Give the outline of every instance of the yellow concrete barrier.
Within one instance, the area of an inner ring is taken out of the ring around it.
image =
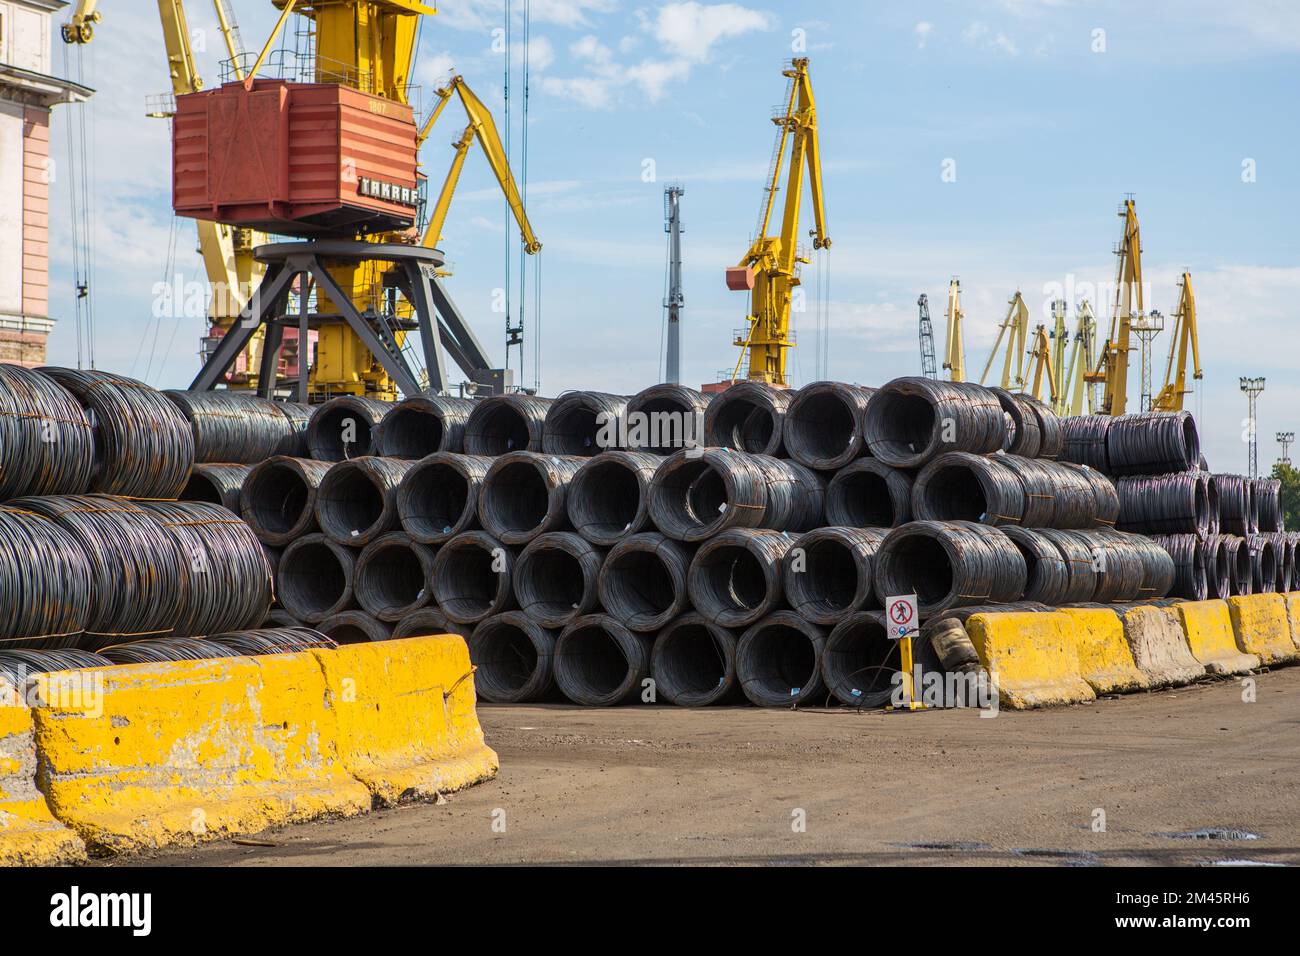
[[[357,814],[371,809],[368,789],[349,774],[339,756],[336,714],[327,706],[324,676],[315,656],[304,653],[175,663],[129,665],[96,670],[103,675],[102,692],[95,707],[64,701],[44,676],[37,676],[39,699],[34,709],[36,745],[42,762],[42,784],[54,816],[73,827],[90,846],[121,851],[205,840],[333,814]]]
[[[1203,676],[1207,669],[1192,654],[1177,613],[1173,608],[1143,606],[1129,609],[1123,613],[1123,630],[1136,664],[1154,687],[1184,684]]]
[[[0,700],[0,865],[50,865],[83,860],[86,854],[84,843],[73,831],[57,821],[51,813],[44,796],[36,786],[37,763],[33,719],[30,709],[12,700]],[[0,694],[12,693],[12,687],[0,687]]]
[[[1232,624],[1237,645],[1243,652],[1257,655],[1263,664],[1270,665],[1282,663],[1300,658],[1300,651],[1292,639],[1286,599],[1275,592],[1255,595],[1231,597],[1227,599]]]
[[[1293,643],[1300,649],[1300,591],[1294,591],[1283,594],[1287,611],[1288,622]]]
[[[1081,677],[1074,620],[1059,612],[991,612],[972,615],[966,622],[966,629],[1005,706],[1017,709],[1053,704],[1074,703],[1096,699],[1093,688]]]
[[[1179,616],[1187,642],[1193,656],[1212,674],[1234,674],[1245,673],[1260,666],[1259,656],[1241,653],[1237,646],[1227,603],[1223,599],[1179,603],[1174,609]]]
[[[1123,622],[1114,611],[1104,608],[1063,608],[1060,612],[1071,618],[1081,676],[1097,694],[1121,693],[1147,689],[1151,682],[1138,668],[1124,635]]]
[[[324,672],[330,704],[338,716],[340,753],[347,769],[367,786],[381,804],[392,804],[406,797],[424,798],[455,790],[494,776],[498,768],[497,754],[486,746],[476,712],[472,667],[464,638],[448,634],[345,646],[335,650],[314,652]]]

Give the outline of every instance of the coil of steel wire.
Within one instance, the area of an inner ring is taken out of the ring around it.
[[[792,532],[802,532],[823,526],[826,480],[824,476],[796,462],[757,454],[753,459],[764,475],[767,501],[762,520],[762,526],[777,530]]]
[[[403,477],[397,493],[397,505],[399,520],[404,530],[414,539],[425,544],[441,544],[455,535],[478,526],[478,497],[485,476],[492,463],[490,458],[438,451],[412,464]]]
[[[473,630],[473,626],[461,624],[452,621],[440,610],[431,606],[426,606],[402,618],[395,627],[392,635],[394,639],[421,636],[444,634],[457,634],[468,639]]]
[[[1296,538],[1284,532],[1278,532],[1275,539],[1280,542],[1279,547],[1284,549],[1284,568],[1279,583],[1279,591],[1288,593],[1300,586],[1300,581],[1297,577],[1296,560]]]
[[[273,607],[262,621],[261,627],[268,628],[301,627],[305,625],[282,608]],[[276,574],[278,580],[278,570]]]
[[[112,666],[112,661],[94,652],[72,648],[40,650],[7,649],[0,645],[0,683],[6,680],[15,688],[21,688],[30,675],[76,669]]]
[[[1000,529],[1020,551],[1026,563],[1027,581],[1023,597],[1027,601],[1038,602],[1049,605],[1057,605],[1065,602],[1071,591],[1070,570],[1061,549],[1052,541],[1037,531],[1029,528],[1011,526]]]
[[[394,404],[384,401],[359,396],[343,395],[316,406],[307,428],[306,441],[310,457],[317,460],[336,462],[376,454],[374,439],[376,428]]]
[[[624,446],[623,433],[627,427],[626,416],[628,397],[593,391],[571,391],[558,396],[548,408],[543,424],[542,450],[547,454],[583,457],[592,457],[603,451],[618,449]]]
[[[1253,481],[1252,493],[1256,503],[1258,531],[1262,533],[1272,533],[1284,531],[1280,501],[1281,482],[1277,479],[1260,478]]]
[[[747,626],[779,607],[783,598],[783,560],[795,539],[783,533],[764,529],[736,528],[719,533],[701,544],[687,572],[687,587],[692,606],[711,621],[722,626],[737,628]]]
[[[899,684],[895,678],[901,668],[899,641],[889,639],[887,619],[882,611],[862,611],[844,618],[829,632],[821,657],[821,676],[828,692],[843,705],[854,707],[878,707],[890,702]],[[918,670],[922,676],[943,674],[944,667],[928,639],[913,640],[913,676]],[[922,688],[918,685],[914,691],[919,696]],[[953,703],[945,699],[945,707]]]
[[[1114,418],[1107,433],[1106,442],[1110,473],[1117,476],[1169,474],[1195,470],[1199,464],[1200,454],[1199,437],[1194,419],[1188,411],[1171,412],[1156,412],[1122,415]]]
[[[1115,479],[1115,485],[1120,503],[1120,512],[1116,527],[1123,531],[1170,534],[1181,533],[1207,534],[1209,527],[1209,508],[1208,477],[1199,473],[1183,473]]]
[[[1062,420],[1047,404],[1032,395],[1025,393],[1017,393],[1016,398],[1034,412],[1039,432],[1039,443],[1038,458],[1054,460],[1060,458],[1064,449],[1064,436]]]
[[[546,415],[553,400],[520,394],[493,395],[476,401],[466,424],[464,436],[464,452],[471,455],[496,456],[518,451],[542,452],[543,446],[543,432]]]
[[[555,695],[553,660],[558,632],[543,626],[531,617],[519,611],[509,611],[486,618],[475,627],[467,642],[471,661],[475,668],[474,687],[480,699],[496,703],[523,703],[547,700]]]
[[[1243,537],[1250,533],[1250,514],[1252,507],[1252,489],[1248,479],[1238,475],[1214,474],[1209,479],[1217,490],[1220,533]]]
[[[463,453],[465,428],[474,405],[472,400],[438,395],[429,393],[408,397],[388,408],[375,430],[372,444],[376,455],[418,460],[435,453]]]
[[[379,536],[361,550],[354,567],[354,595],[363,609],[382,621],[396,622],[424,606],[432,599],[432,589],[429,582],[435,557],[434,549],[415,541],[403,531],[395,531]]]
[[[675,384],[665,383],[648,387],[629,399],[627,406],[629,450],[643,451],[658,455],[667,455],[689,446],[701,446],[705,445],[704,414],[710,398],[694,389]]]
[[[0,506],[0,651],[22,648],[54,649],[75,647],[91,619],[93,577],[90,561],[77,540],[58,524],[43,515],[26,510],[20,502]]]
[[[1035,458],[1039,456],[1042,438],[1038,414],[1021,396],[998,387],[991,387],[990,391],[997,397],[1007,421],[1007,427],[1001,449],[1007,453],[1028,458]]]
[[[314,506],[317,523],[323,533],[344,546],[361,547],[398,526],[397,490],[412,462],[402,459],[390,459],[368,456],[336,462],[320,480],[316,490]]]
[[[826,490],[825,518],[828,525],[864,528],[874,527],[881,528],[895,527],[911,520],[911,495],[913,472],[895,468],[873,458],[861,458],[838,470],[830,480]]]
[[[312,624],[317,624],[335,614],[355,606],[354,573],[357,551],[342,546],[320,533],[311,533],[298,538],[289,544],[282,553],[276,579],[276,591],[280,603],[295,619]]]
[[[656,527],[670,538],[686,541],[699,541],[731,528],[760,526],[766,513],[768,500],[765,474],[754,457],[723,449],[704,449],[700,451],[685,450],[664,458],[651,480],[649,499],[650,515]]]
[[[88,491],[94,478],[96,446],[90,421],[82,406],[72,394],[54,380],[33,370],[10,364],[0,364],[0,500],[26,495],[76,494]]]
[[[301,626],[285,626],[281,627],[265,627],[208,636],[207,640],[228,647],[240,655],[253,656],[295,653],[311,649],[331,649],[337,647],[337,643],[326,635],[314,629]]]
[[[1273,540],[1264,535],[1254,534],[1246,538],[1246,546],[1249,550],[1251,565],[1251,581],[1252,593],[1259,594],[1276,592],[1278,576],[1278,554]]]
[[[1219,487],[1214,475],[1201,471],[1196,473],[1202,477],[1206,485],[1207,499],[1207,536],[1222,534],[1221,519],[1221,513],[1219,497]]]
[[[309,454],[307,442],[307,431],[315,411],[314,407],[308,404],[278,401],[273,403],[276,410],[288,420],[291,431],[276,447],[274,454],[306,458]]]
[[[381,621],[364,611],[354,609],[337,613],[327,618],[319,624],[319,630],[339,645],[356,644],[385,641],[392,638],[393,624]]]
[[[784,418],[791,400],[789,392],[755,380],[745,380],[731,386],[710,401],[705,411],[705,443],[710,446],[778,457],[786,455],[782,438]]]
[[[245,478],[240,497],[240,512],[243,519],[264,543],[275,546],[286,545],[318,529],[315,511],[316,496],[321,481],[330,469],[330,463],[286,456],[275,456],[253,467]]]
[[[660,630],[654,642],[651,655],[651,674],[658,692],[667,702],[686,707],[698,707],[730,702],[743,698],[736,678],[735,657],[737,638],[734,632],[715,624],[695,611],[678,616]]]
[[[1070,471],[1082,478],[1092,490],[1094,501],[1093,514],[1095,527],[1104,528],[1113,528],[1118,520],[1120,509],[1119,497],[1113,481],[1102,473],[1086,465],[1062,461],[1057,463],[1058,468]]]
[[[1091,554],[1095,577],[1094,602],[1106,604],[1136,600],[1141,594],[1148,571],[1143,555],[1133,543],[1139,536],[1103,529],[1071,532],[1084,542]]]
[[[202,463],[194,466],[178,496],[180,500],[206,502],[220,505],[236,513],[240,512],[242,484],[253,467],[248,465],[224,463]]]
[[[141,381],[101,371],[46,367],[38,370],[66,389],[82,405],[94,431],[95,468],[90,490],[99,493],[146,498],[174,498],[183,489],[195,458],[194,441],[188,421],[170,400]]]
[[[598,579],[606,552],[573,532],[550,532],[537,536],[525,546],[516,559],[512,577],[516,601],[522,611],[546,627],[557,629],[562,628],[581,615],[593,612],[598,607]]]
[[[574,620],[561,633],[556,642],[553,663],[555,681],[564,696],[576,704],[588,706],[609,706],[632,702],[640,698],[645,680],[649,677],[652,639],[649,635],[635,633],[605,614],[588,614]]]
[[[662,457],[645,452],[633,452],[612,450],[588,459],[578,468],[571,480],[566,495],[566,506],[569,522],[579,534],[594,544],[609,547],[626,538],[647,529],[650,525],[649,502],[650,484]]]
[[[1027,570],[1023,556],[1009,538],[996,528],[963,521],[938,522],[921,520],[891,530],[877,550],[874,576],[877,596],[883,604],[889,596],[916,593],[920,615],[927,615],[965,604],[1004,603],[1021,599],[1027,583]]]
[[[822,381],[808,384],[799,389],[790,401],[783,420],[783,442],[790,456],[807,467],[831,472],[845,466],[865,453],[866,447],[863,431],[863,421],[868,401],[875,389],[868,387],[833,381]]]
[[[478,518],[485,531],[509,545],[522,545],[544,532],[568,529],[567,495],[570,483],[585,459],[524,452],[511,452],[495,459],[484,476],[478,495]]]
[[[97,652],[114,664],[163,663],[227,658],[239,656],[236,650],[223,644],[201,638],[185,637],[169,637],[165,638],[150,638],[103,647]]]
[[[1056,547],[1067,571],[1067,584],[1065,592],[1057,603],[1064,605],[1091,602],[1096,590],[1096,571],[1094,567],[1094,559],[1090,545],[1071,531],[1055,529],[1035,529],[1035,533]]]
[[[1166,551],[1173,561],[1176,570],[1171,595],[1196,601],[1206,600],[1210,593],[1208,568],[1217,558],[1218,551],[1217,544],[1212,551],[1209,538],[1203,546],[1200,538],[1191,533],[1165,536],[1153,536],[1151,540]],[[1225,564],[1223,568],[1225,576],[1227,569]]]
[[[1128,542],[1138,553],[1143,566],[1142,582],[1137,599],[1146,601],[1163,599],[1171,593],[1176,583],[1177,571],[1173,558],[1169,551],[1156,543],[1152,538],[1139,535],[1128,536]]]
[[[892,380],[873,394],[864,417],[864,432],[870,454],[889,465],[905,468],[918,468],[944,452],[963,451],[979,454],[992,453],[1002,447],[1006,432],[1005,416],[997,396],[988,389],[972,383],[936,381],[921,377],[905,377]]]
[[[1113,418],[1105,415],[1084,415],[1064,418],[1061,422],[1063,447],[1059,456],[1061,460],[1087,466],[1106,475],[1111,473],[1107,447],[1107,437]]]
[[[1210,534],[1204,541],[1202,549],[1206,581],[1206,596],[1210,599],[1224,599],[1231,595],[1232,567],[1233,556],[1229,554],[1226,542],[1226,537],[1220,534]]]
[[[886,533],[885,529],[863,529],[844,527],[826,527],[807,532],[797,538],[785,556],[783,571],[783,585],[787,601],[795,611],[814,623],[833,626],[847,614],[879,606],[874,590],[873,563],[876,552]]]
[[[297,433],[285,414],[278,410],[275,402],[252,395],[229,391],[201,391],[167,390],[162,393],[180,410],[189,423],[193,437],[195,462],[255,464],[271,456]]]
[[[1002,456],[989,457],[962,452],[948,452],[933,459],[921,469],[913,483],[911,509],[916,520],[929,521],[963,520],[993,525],[1013,525],[1022,523],[1026,498],[1026,489],[1020,476],[1005,464]]]
[[[1230,572],[1229,586],[1231,596],[1248,595],[1253,593],[1251,552],[1244,537],[1224,534],[1220,538]]]
[[[829,629],[804,619],[793,611],[784,610],[771,613],[748,628],[738,640],[736,654],[736,672],[744,694],[758,707],[777,707],[821,702],[827,690],[822,677],[822,659]]]
[[[1004,453],[993,458],[1019,477],[1024,492],[1024,506],[1021,524],[1027,527],[1048,527],[1064,529],[1095,527],[1104,523],[1099,520],[1099,493],[1080,466],[1048,460],[1029,459]],[[1110,490],[1110,495],[1114,497],[1114,490],[1103,476],[1097,476]]]
[[[460,624],[475,624],[485,618],[516,607],[512,582],[516,552],[486,532],[469,530],[458,535],[443,545],[436,554],[432,575],[434,594],[438,607],[450,620]]]
[[[1279,593],[1286,593],[1292,589],[1292,579],[1294,567],[1294,552],[1291,542],[1286,534],[1281,532],[1260,532],[1273,542],[1276,558],[1277,581],[1275,590]]]
[[[657,631],[688,609],[687,575],[693,555],[692,549],[657,532],[643,532],[625,538],[612,547],[598,573],[598,596],[605,611],[632,630],[646,632]]]

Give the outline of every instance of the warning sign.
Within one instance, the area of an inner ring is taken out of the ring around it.
[[[917,628],[918,622],[917,595],[912,595],[888,597],[885,603],[888,625],[888,637],[892,640],[898,640],[905,637],[911,637]]]

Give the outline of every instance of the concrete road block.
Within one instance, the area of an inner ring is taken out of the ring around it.
[[[1288,623],[1293,643],[1300,649],[1300,591],[1294,591],[1283,594],[1287,611]]]
[[[91,847],[121,851],[197,842],[333,814],[350,815],[371,809],[369,790],[347,772],[339,755],[337,721],[327,702],[325,679],[313,655],[299,654],[101,668],[103,683],[98,708],[66,705],[43,677],[37,677],[40,699],[34,710],[36,743],[42,761],[41,782],[55,817],[71,825]]]
[[[87,856],[84,843],[73,831],[55,819],[36,783],[37,765],[33,717],[29,708],[10,700],[0,700],[0,866],[27,865],[50,865],[81,861]],[[0,688],[2,694],[13,688]]]
[[[1150,686],[1150,681],[1136,665],[1132,652],[1125,638],[1122,620],[1114,611],[1104,608],[1064,608],[1060,611],[1072,620],[1071,632],[1075,638],[1081,676],[1098,695],[1143,690]]]
[[[331,704],[338,717],[340,752],[347,769],[367,786],[379,804],[391,805],[405,798],[428,798],[493,777],[499,768],[497,754],[487,746],[476,713],[472,666],[465,640],[460,635],[448,634],[355,645],[313,652],[323,670]]]
[[[1208,600],[1204,601],[1179,603],[1174,609],[1179,616],[1187,642],[1193,656],[1212,674],[1236,674],[1245,673],[1261,665],[1258,655],[1241,653],[1238,649],[1227,604],[1224,600]]]
[[[1236,642],[1241,651],[1257,655],[1262,663],[1268,665],[1280,664],[1300,658],[1300,649],[1293,641],[1286,600],[1280,593],[1266,593],[1253,595],[1229,597],[1227,601]]]
[[[1093,688],[1081,677],[1074,620],[1058,612],[991,612],[972,615],[966,622],[966,629],[1005,706],[1018,709],[1054,704],[1073,703],[1095,699]]]
[[[1172,608],[1146,606],[1133,608],[1123,613],[1123,630],[1136,664],[1154,687],[1184,684],[1203,676],[1207,669],[1192,654],[1176,611]]]

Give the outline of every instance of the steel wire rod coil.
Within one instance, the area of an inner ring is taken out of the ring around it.
[[[485,619],[477,624],[467,642],[471,661],[476,669],[474,679],[475,690],[480,699],[495,703],[526,703],[548,700],[556,695],[553,662],[558,631],[547,628],[520,611],[508,611]]]
[[[473,400],[430,394],[422,394],[406,398],[389,407],[373,433],[373,447],[376,455],[418,460],[435,453],[462,453],[464,449],[464,435],[467,422],[474,407]]]
[[[889,465],[905,468],[918,468],[944,452],[959,451],[986,454],[1002,448],[1007,428],[1003,409],[996,395],[988,389],[971,383],[938,381],[920,377],[903,377],[892,381],[876,391],[868,405],[864,420],[864,432],[870,454]]]
[[[1060,548],[1051,540],[1037,530],[1021,527],[1010,526],[1001,529],[1020,551],[1025,561],[1027,574],[1027,582],[1023,597],[1026,601],[1037,602],[1049,605],[1057,605],[1065,602],[1071,591],[1070,569]]]
[[[1253,490],[1249,480],[1240,475],[1216,474],[1209,478],[1217,490],[1220,533],[1242,537],[1250,533]]]
[[[1096,591],[1097,577],[1091,545],[1071,531],[1056,529],[1035,529],[1035,533],[1052,544],[1058,551],[1067,571],[1067,586],[1058,603],[1064,605],[1091,602]]]
[[[1231,595],[1232,569],[1233,556],[1228,552],[1226,535],[1212,534],[1207,536],[1203,543],[1202,550],[1206,581],[1206,596],[1210,599],[1224,599]]]
[[[306,626],[282,607],[273,607],[267,614],[261,623],[261,627],[268,628],[299,627]],[[278,580],[278,570],[274,571]]]
[[[1177,577],[1177,571],[1172,554],[1165,548],[1159,545],[1150,537],[1138,535],[1128,535],[1128,542],[1138,553],[1143,566],[1142,581],[1137,600],[1158,600],[1167,597],[1173,590]],[[1193,535],[1197,538],[1198,548],[1201,539]]]
[[[1065,418],[1061,421],[1063,445],[1060,460],[1087,466],[1106,475],[1112,474],[1107,449],[1107,435],[1114,418],[1103,415],[1084,415]]]
[[[321,481],[330,469],[331,463],[287,456],[275,456],[253,467],[245,478],[240,497],[240,512],[243,519],[264,543],[274,546],[286,545],[318,529],[315,511],[317,493]]]
[[[392,407],[393,403],[359,396],[345,395],[331,399],[316,407],[307,428],[306,441],[310,457],[317,460],[335,462],[378,454],[374,442],[375,432],[384,417]]]
[[[609,547],[630,536],[649,529],[651,525],[649,506],[650,485],[662,458],[650,453],[612,450],[588,459],[578,468],[571,480],[566,495],[566,506],[569,522],[578,533],[594,544]]]
[[[1013,542],[997,528],[963,521],[938,522],[921,520],[891,530],[877,550],[874,576],[877,595],[882,604],[889,596],[916,593],[920,615],[927,615],[958,606],[970,604],[1005,603],[1021,599],[1027,583],[1027,570],[1023,556]]]
[[[393,531],[380,536],[365,546],[357,557],[354,568],[354,591],[356,599],[363,609],[382,621],[397,622],[432,601],[430,578],[435,557],[435,549],[415,541],[403,531]]]
[[[77,539],[58,524],[43,515],[26,510],[20,501],[0,507],[0,652],[26,647],[44,650],[75,647],[91,621],[92,589],[96,581],[90,561]]]
[[[696,390],[678,384],[665,383],[647,387],[627,401],[629,449],[643,451],[662,456],[690,446],[703,446],[705,442],[704,415],[710,397]]]
[[[1069,532],[1079,538],[1089,550],[1095,574],[1095,588],[1092,601],[1103,604],[1136,600],[1140,596],[1147,571],[1141,553],[1129,542],[1134,536],[1103,529]]]
[[[319,630],[340,645],[386,641],[392,638],[393,624],[381,621],[366,612],[356,609],[351,609],[334,614],[319,624]]]
[[[484,530],[508,545],[523,545],[542,533],[568,529],[567,494],[570,483],[585,458],[544,455],[532,452],[512,452],[496,458],[486,472],[478,492],[478,519]]]
[[[195,462],[235,463],[254,464],[271,456],[296,433],[290,420],[276,408],[276,403],[256,396],[230,391],[203,391],[167,390],[162,392],[181,412],[190,424],[193,440]]]
[[[649,676],[652,639],[649,635],[635,633],[606,614],[588,614],[574,620],[561,633],[556,641],[553,663],[555,681],[561,692],[573,703],[586,706],[610,706],[633,702],[642,696],[644,683]]]
[[[1256,505],[1258,532],[1263,533],[1283,532],[1283,523],[1280,500],[1281,480],[1264,478],[1254,480],[1252,492]]]
[[[737,528],[719,533],[701,544],[688,568],[687,587],[692,606],[709,620],[722,626],[738,628],[748,626],[780,606],[783,599],[783,560],[795,539],[783,533],[764,529]]]
[[[464,436],[464,450],[466,454],[496,456],[519,451],[541,452],[543,448],[543,432],[546,415],[553,400],[520,394],[490,396],[476,402],[466,424]]]
[[[783,585],[787,601],[796,612],[814,623],[833,626],[847,614],[879,606],[874,590],[873,563],[876,552],[887,532],[883,529],[863,529],[844,527],[825,527],[804,533],[794,541],[784,559]]]
[[[598,609],[598,580],[606,552],[573,532],[548,532],[533,539],[520,553],[515,562],[512,578],[516,602],[521,610],[546,628],[561,629],[578,617]]]
[[[1192,471],[1198,468],[1200,457],[1200,442],[1195,421],[1188,411],[1171,412],[1152,412],[1124,415],[1114,418],[1107,433],[1106,442],[1110,473],[1117,476],[1166,474]]]
[[[275,409],[281,413],[289,423],[291,431],[274,449],[274,454],[305,458],[309,456],[307,441],[307,431],[315,411],[314,405],[278,401],[273,403]]]
[[[783,442],[790,457],[809,468],[831,472],[847,465],[867,451],[862,425],[869,399],[875,388],[833,381],[821,381],[802,386],[790,401],[783,420]]]
[[[1098,474],[1073,465],[1045,459],[1030,459],[1004,453],[993,458],[1019,477],[1024,493],[1023,525],[1027,527],[1048,527],[1066,529],[1106,526],[1099,518],[1099,509],[1103,506],[1098,488],[1085,476]],[[1097,475],[1105,484],[1113,498],[1114,492],[1107,479]]]
[[[512,581],[517,552],[484,531],[468,531],[454,537],[439,549],[435,558],[432,576],[434,595],[438,607],[450,620],[460,624],[475,624],[484,618],[516,608]]]
[[[311,624],[318,624],[334,614],[355,607],[354,576],[357,551],[342,546],[319,532],[302,536],[290,543],[281,555],[276,580],[276,592],[280,603],[295,619]]]
[[[608,553],[598,575],[598,594],[600,603],[608,614],[632,630],[644,632],[655,632],[689,609],[687,577],[693,554],[692,548],[656,532],[642,532],[619,541]]]
[[[736,672],[744,694],[755,706],[778,707],[821,702],[826,694],[826,687],[822,677],[822,659],[829,629],[806,620],[792,611],[783,610],[773,612],[750,626],[738,640],[736,652]]]
[[[558,396],[548,408],[543,424],[542,451],[548,454],[584,457],[592,457],[603,451],[622,448],[628,397],[593,391],[571,391]]]
[[[480,490],[493,458],[444,452],[436,452],[412,464],[403,477],[397,493],[397,504],[399,519],[403,529],[415,540],[425,544],[441,544],[457,534],[478,527],[478,502]]]
[[[1103,473],[1089,466],[1070,462],[1061,461],[1056,463],[1059,468],[1066,469],[1081,477],[1091,488],[1094,496],[1094,526],[1101,528],[1113,528],[1118,520],[1120,509],[1120,500],[1114,482]]]
[[[1224,534],[1220,536],[1230,571],[1229,587],[1231,596],[1241,596],[1253,594],[1252,569],[1252,560],[1250,550],[1244,537]]]
[[[789,392],[755,380],[745,380],[731,386],[710,401],[704,413],[705,445],[782,458],[785,454],[783,439],[783,421],[791,399]]]
[[[1203,471],[1196,472],[1205,481],[1207,496],[1207,535],[1217,535],[1222,532],[1221,521],[1221,510],[1219,496],[1219,487],[1213,475]]]
[[[1027,406],[1034,414],[1039,434],[1038,458],[1053,460],[1060,458],[1064,449],[1064,440],[1063,420],[1046,404],[1028,393],[1016,393],[1015,397],[1022,406]]]
[[[736,676],[735,660],[737,637],[733,631],[715,624],[697,612],[688,612],[674,618],[657,633],[651,653],[651,674],[657,693],[670,703],[686,707],[699,707],[731,702],[743,698]]]
[[[96,445],[91,423],[84,408],[72,394],[51,378],[29,369],[9,364],[0,364],[0,501],[24,495],[77,494],[88,491],[95,477]]]
[[[1118,478],[1115,483],[1120,502],[1120,512],[1117,526],[1118,530],[1159,534],[1191,533],[1203,536],[1209,532],[1209,497],[1207,477],[1199,472],[1153,476]]]
[[[95,652],[72,648],[37,650],[30,650],[14,648],[6,649],[4,645],[0,645],[0,685],[6,680],[16,689],[21,688],[29,676],[41,673],[51,673],[59,671],[112,666],[112,661]]]
[[[239,651],[220,643],[200,638],[169,637],[165,638],[149,638],[131,642],[116,644],[100,648],[97,652],[113,664],[168,663],[228,658],[239,656]]]
[[[457,634],[468,639],[474,627],[451,621],[441,610],[433,606],[426,606],[407,615],[396,624],[392,634],[393,639],[444,634]]]
[[[1273,543],[1277,557],[1277,582],[1276,589],[1278,593],[1285,593],[1292,590],[1294,571],[1294,552],[1293,543],[1285,532],[1268,532],[1267,535]]]
[[[767,499],[762,521],[762,527],[794,533],[807,531],[825,525],[824,505],[827,481],[824,476],[796,462],[757,454],[754,461],[764,475]]]
[[[177,497],[181,500],[206,502],[220,505],[237,514],[241,511],[241,495],[243,483],[253,466],[229,463],[203,463],[194,465],[187,480]]]
[[[188,420],[169,399],[143,382],[102,371],[47,367],[39,370],[67,390],[83,406],[94,433],[95,468],[90,490],[99,493],[146,498],[175,498],[184,486],[195,458],[194,441]]]
[[[860,458],[836,472],[828,483],[825,504],[825,520],[829,525],[864,528],[886,528],[899,526],[911,521],[911,495],[914,473],[888,465],[874,458]]]
[[[990,391],[996,396],[1002,408],[1007,425],[1002,450],[1010,454],[1031,458],[1039,457],[1042,439],[1038,414],[1019,396],[999,387],[990,387]]]
[[[397,490],[412,462],[401,459],[390,459],[369,456],[336,462],[320,480],[314,502],[316,521],[322,532],[344,546],[361,547],[398,526]]]
[[[1210,595],[1209,576],[1219,573],[1217,565],[1219,550],[1216,540],[1211,546],[1212,539],[1207,539],[1205,544],[1193,533],[1163,536],[1152,536],[1151,541],[1165,550],[1174,562],[1175,574],[1173,585],[1169,593],[1174,596],[1196,601],[1206,600]],[[1221,570],[1226,578],[1227,567],[1225,562]]]
[[[890,702],[894,694],[901,666],[899,642],[888,637],[888,623],[883,611],[860,611],[840,620],[827,636],[821,657],[821,677],[829,693],[842,704],[854,707],[878,707]],[[928,638],[913,641],[913,670],[922,674],[941,674],[944,669]],[[914,681],[914,698],[919,698],[923,687]]]
[[[933,459],[920,470],[913,484],[911,509],[914,519],[924,521],[945,521],[962,520],[994,525],[1013,525],[1022,523],[1026,498],[1026,488],[1020,476],[1002,461],[1003,456],[989,457],[962,452],[948,452]]]
[[[332,649],[337,647],[337,643],[326,635],[314,629],[301,626],[283,626],[279,627],[267,627],[210,635],[207,640],[230,648],[240,655],[253,656],[287,654],[313,649]]]
[[[1277,587],[1278,573],[1278,554],[1273,541],[1267,536],[1252,533],[1246,540],[1251,562],[1251,581],[1252,593],[1258,594],[1275,592]]]

